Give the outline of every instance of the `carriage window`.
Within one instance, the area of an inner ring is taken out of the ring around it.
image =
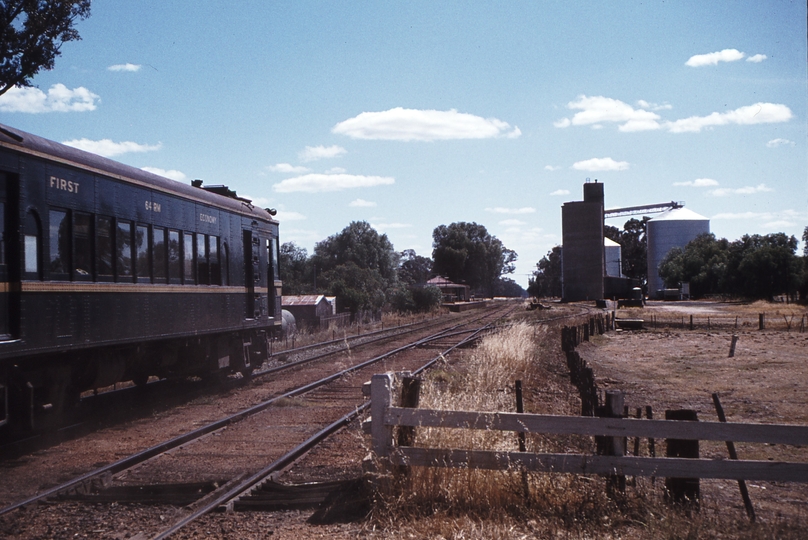
[[[229,253],[228,246],[225,242],[222,245],[222,258],[221,263],[222,277],[222,281],[223,285],[230,286],[229,271]]]
[[[25,255],[24,268],[28,279],[41,279],[39,262],[40,260],[41,232],[39,221],[35,213],[29,212],[26,218],[24,241],[24,257]]]
[[[267,258],[269,265],[269,270],[268,274],[273,277],[274,281],[279,279],[279,274],[277,252],[277,242],[275,238],[265,240],[267,243]]]
[[[118,221],[117,225],[116,242],[116,274],[119,279],[132,276],[132,238],[131,223],[127,221]]]
[[[165,282],[167,267],[165,235],[165,229],[158,227],[154,227],[153,232],[153,257],[154,267],[153,271],[155,280],[161,282]]]
[[[198,269],[197,280],[199,284],[209,284],[210,280],[206,248],[207,247],[206,236],[198,233],[196,236],[197,260]]]
[[[50,242],[49,265],[49,271],[52,279],[68,279],[70,270],[70,242],[71,242],[69,222],[66,211],[51,210],[49,214],[49,238]]]
[[[112,220],[108,217],[98,216],[96,226],[96,253],[97,277],[111,277],[113,274],[112,261]]]
[[[183,243],[184,274],[184,283],[193,285],[195,276],[194,271],[194,237],[193,233],[187,233],[183,233]]]
[[[221,276],[221,270],[219,258],[218,241],[218,237],[214,236],[209,236],[208,239],[209,264],[210,272],[210,283],[216,285],[222,285]]]
[[[169,276],[170,280],[178,283],[182,276],[181,268],[181,254],[180,235],[179,231],[173,230],[169,230],[168,237],[168,254]]]
[[[91,224],[91,217],[89,214],[75,213],[73,230],[74,238],[74,259],[75,279],[86,280],[91,279],[92,265],[92,247]]]
[[[134,242],[136,261],[136,272],[138,277],[138,281],[150,281],[150,270],[149,250],[148,227],[144,225],[137,225],[135,228],[135,242]]]

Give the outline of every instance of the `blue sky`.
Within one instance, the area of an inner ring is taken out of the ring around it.
[[[582,198],[582,185],[588,177],[604,182],[607,209],[675,200],[711,219],[711,231],[732,241],[744,234],[783,232],[800,237],[808,221],[808,201],[806,5],[804,1],[550,2],[171,2],[143,0],[94,2],[90,18],[78,24],[83,40],[65,44],[54,70],[37,75],[34,89],[15,90],[0,97],[0,123],[73,145],[186,182],[199,177],[207,184],[226,184],[262,206],[278,208],[282,239],[308,248],[355,220],[366,220],[390,238],[396,248],[430,256],[433,228],[456,221],[478,222],[519,254],[515,279],[524,286],[536,262],[561,240],[561,204]],[[607,221],[619,227],[627,218]]]

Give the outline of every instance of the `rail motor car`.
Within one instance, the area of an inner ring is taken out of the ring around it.
[[[187,185],[0,124],[0,381],[0,432],[34,429],[69,409],[83,391],[129,380],[144,385],[150,376],[165,377],[251,371],[265,360],[268,341],[281,327],[281,285],[278,266],[278,223],[270,209],[260,209],[224,186],[203,186],[199,180]]]

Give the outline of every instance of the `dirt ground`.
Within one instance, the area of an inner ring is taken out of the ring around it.
[[[717,391],[729,422],[808,425],[808,330],[801,332],[801,321],[807,310],[804,306],[758,303],[751,305],[712,303],[653,303],[641,310],[617,311],[617,318],[643,318],[645,330],[611,332],[594,338],[577,349],[593,368],[599,389],[620,389],[633,416],[637,407],[652,406],[655,418],[664,418],[665,409],[693,409],[702,421],[719,421],[711,396]],[[805,523],[808,513],[808,485],[792,483],[749,482],[749,491],[759,519],[770,523],[780,518],[795,518]],[[740,459],[808,462],[808,448],[740,443],[735,445]],[[702,496],[716,501],[728,511],[744,514],[736,481],[702,480]],[[701,457],[727,458],[727,447],[722,443],[700,442]],[[734,358],[728,357],[733,333],[738,337]],[[765,329],[759,330],[759,313],[764,313]],[[690,315],[695,315],[694,329],[690,330]]]

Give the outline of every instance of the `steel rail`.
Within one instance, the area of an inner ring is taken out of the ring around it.
[[[190,523],[221,506],[232,506],[238,499],[247,495],[271,476],[288,468],[332,434],[347,426],[371,405],[369,400],[363,404],[313,435],[305,441],[256,473],[230,488],[219,496],[210,500],[204,505],[152,538],[152,540],[163,540],[171,536]],[[429,368],[451,351],[478,338],[479,334],[483,329],[490,328],[490,324],[474,331],[472,335],[443,351],[413,372],[413,374],[418,374]]]

